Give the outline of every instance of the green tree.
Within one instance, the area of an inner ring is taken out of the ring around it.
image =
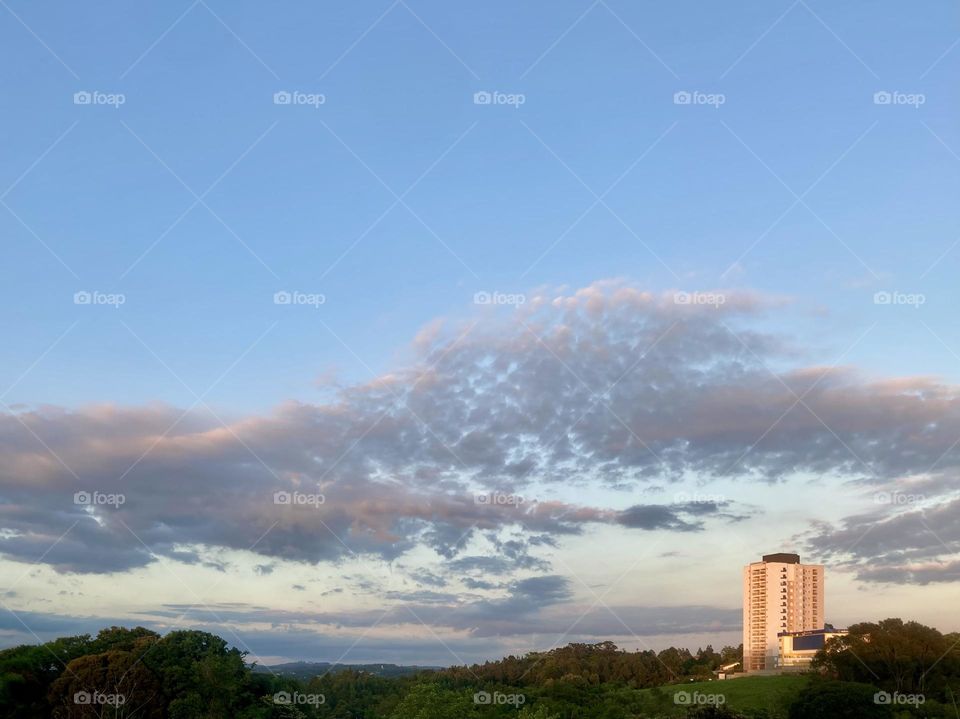
[[[24,645],[0,651],[0,716],[23,717],[49,717],[47,697],[50,687],[70,661],[93,652],[92,640],[88,634],[61,638],[39,645]]]
[[[184,630],[171,632],[158,641],[144,656],[144,662],[158,677],[168,704],[168,719],[233,719],[237,710],[253,700],[243,653],[229,646],[221,637],[205,632]]]
[[[404,698],[400,701],[392,714],[390,719],[462,719],[469,714],[473,713],[474,705],[468,693],[463,691],[446,690],[434,683],[421,683],[413,686]]]
[[[861,623],[850,626],[849,635],[832,638],[816,656],[812,665],[839,680],[873,683],[891,692],[912,693],[932,692],[943,697],[950,677],[960,676],[960,664],[955,644],[935,629],[913,621],[905,622],[897,617],[874,623]]]
[[[889,706],[875,702],[876,687],[867,684],[835,681],[816,681],[802,691],[789,709],[789,719],[890,719],[893,715]]]
[[[86,642],[84,648],[84,654],[102,653],[111,650],[118,650],[134,652],[142,652],[160,638],[159,634],[143,627],[137,627],[130,629],[122,627],[113,626],[101,630],[94,640]]]
[[[517,715],[517,719],[560,719],[560,714],[549,712],[546,706],[541,705],[536,707],[525,707],[521,709]]]
[[[48,697],[54,719],[91,719],[108,716],[114,719],[136,718],[141,719],[161,719],[163,715],[163,699],[159,683],[156,678],[143,664],[138,653],[129,651],[111,650],[103,653],[86,655],[70,661],[63,673],[51,686]]]

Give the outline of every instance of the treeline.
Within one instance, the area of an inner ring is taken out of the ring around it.
[[[740,648],[725,647],[717,653],[709,646],[694,653],[681,649],[628,652],[611,643],[579,644],[502,660],[399,677],[382,677],[357,669],[332,672],[305,680],[252,671],[241,652],[216,635],[195,631],[175,631],[163,636],[143,628],[108,627],[94,637],[83,635],[0,651],[0,717],[23,719],[432,719],[650,719],[681,716],[715,719],[868,719],[956,717],[956,695],[960,689],[960,634],[945,635],[915,622],[891,619],[852,626],[850,636],[834,639],[818,654],[805,689],[780,707],[677,706],[676,696],[688,682],[711,678],[715,669],[740,660]],[[729,683],[717,682],[715,693],[722,694]]]
[[[103,716],[154,719],[295,719],[301,717],[369,717],[373,719],[412,719],[415,705],[429,704],[434,712],[448,711],[457,716],[540,716],[548,705],[564,716],[581,716],[579,706],[608,706],[613,713],[641,708],[633,689],[674,682],[687,678],[707,678],[719,665],[739,661],[740,648],[726,647],[718,654],[710,646],[695,653],[673,648],[659,652],[625,652],[609,642],[592,645],[579,644],[468,667],[458,667],[406,677],[381,677],[357,669],[337,671],[304,681],[251,670],[242,653],[214,634],[195,631],[175,631],[163,636],[144,628],[110,627],[93,636],[64,637],[41,645],[26,645],[0,651],[0,716],[42,719],[84,719]]]
[[[651,650],[632,652],[621,650],[611,641],[595,644],[572,644],[546,652],[532,652],[521,657],[509,656],[501,660],[465,667],[456,667],[440,671],[441,675],[467,683],[474,681],[489,681],[514,686],[550,687],[559,681],[576,682],[592,685],[613,683],[634,688],[651,687],[688,680],[710,679],[720,667],[742,661],[742,645],[738,647],[726,646],[718,653],[709,645],[693,654],[687,649],[668,648],[657,653]]]

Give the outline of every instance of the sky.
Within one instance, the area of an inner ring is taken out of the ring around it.
[[[612,640],[629,649],[740,643],[740,567],[772,551],[794,551],[827,567],[826,619],[835,625],[902,615],[954,632],[960,565],[960,329],[955,320],[960,244],[959,10],[955,3],[850,2],[630,3],[619,0],[454,4],[425,0],[274,5],[216,0],[52,6],[5,0],[0,3],[0,134],[0,329],[0,647],[121,625],[214,630],[261,662],[290,660],[459,664],[582,641]]]

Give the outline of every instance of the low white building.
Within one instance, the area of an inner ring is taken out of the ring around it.
[[[827,641],[831,638],[848,634],[848,630],[837,630],[828,626],[822,629],[790,632],[783,632],[778,635],[779,645],[778,668],[785,670],[791,670],[800,671],[808,668],[817,652],[824,647]]]

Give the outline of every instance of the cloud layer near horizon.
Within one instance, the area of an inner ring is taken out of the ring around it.
[[[758,330],[760,317],[784,311],[781,301],[731,292],[720,307],[685,304],[620,283],[600,282],[574,292],[536,295],[518,310],[476,318],[447,327],[434,323],[414,339],[415,358],[411,365],[342,391],[328,404],[287,402],[270,414],[233,419],[225,425],[206,413],[161,405],[138,407],[36,408],[0,416],[0,551],[15,559],[43,562],[63,571],[112,572],[143,566],[156,555],[201,562],[194,546],[249,549],[268,558],[306,562],[337,561],[356,553],[391,560],[424,546],[465,570],[482,568],[484,574],[548,569],[536,550],[601,523],[631,530],[699,531],[712,521],[736,521],[747,509],[724,501],[637,504],[617,509],[534,499],[531,492],[553,485],[635,489],[690,477],[770,482],[809,473],[888,486],[906,476],[952,477],[960,460],[960,396],[957,388],[926,377],[869,379],[851,369],[799,364],[796,351],[782,338]],[[912,507],[871,518],[848,518],[844,527],[819,526],[807,541],[817,553],[851,563],[866,581],[954,581],[958,571],[935,571],[945,551],[956,551],[960,508],[945,480],[934,508]],[[74,505],[75,491],[124,494],[122,507]],[[274,503],[274,492],[323,493],[324,504],[295,506]],[[863,521],[880,523],[885,543],[862,541],[846,550]],[[917,537],[917,512],[944,529],[943,542]],[[469,555],[470,539],[483,535],[497,550],[484,556]],[[912,575],[890,571],[912,563],[919,567]],[[478,492],[495,499],[477,503]],[[501,496],[520,494],[522,504]]]

